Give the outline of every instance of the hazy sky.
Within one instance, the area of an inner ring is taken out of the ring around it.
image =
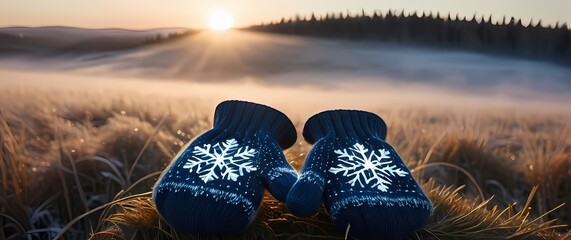
[[[503,15],[520,17],[527,23],[532,17],[535,23],[539,18],[544,23],[566,22],[571,24],[571,0],[422,0],[354,0],[348,1],[326,0],[206,0],[104,0],[1,0],[0,5],[0,26],[37,26],[60,25],[94,28],[116,27],[129,28],[181,27],[202,28],[207,26],[208,16],[213,10],[224,9],[233,15],[237,26],[244,26],[291,16],[297,13],[303,14],[347,11],[358,12],[364,9],[368,12],[378,9],[385,11],[389,9],[404,9],[408,11],[435,11],[472,16],[476,12],[479,16],[491,14],[498,19]]]

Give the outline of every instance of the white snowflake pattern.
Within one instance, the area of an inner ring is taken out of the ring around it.
[[[239,176],[243,176],[245,172],[257,171],[257,168],[250,159],[258,152],[256,150],[247,146],[241,148],[235,139],[229,139],[224,142],[220,142],[213,145],[205,143],[203,147],[195,146],[192,154],[193,154],[192,158],[189,158],[183,168],[187,169],[198,174],[201,180],[206,183],[216,179],[224,179],[236,181]]]
[[[368,186],[372,183],[371,187],[376,188],[384,192],[388,191],[389,187],[392,183],[392,177],[403,177],[409,174],[405,171],[395,165],[391,165],[392,161],[390,156],[390,152],[385,149],[381,149],[377,150],[379,155],[377,155],[377,152],[373,151],[367,154],[370,151],[361,144],[357,143],[351,147],[342,150],[336,150],[334,151],[338,156],[340,163],[336,166],[329,169],[329,172],[336,174],[341,173],[342,176],[350,178],[350,180],[346,182],[354,186],[358,183],[362,187]]]

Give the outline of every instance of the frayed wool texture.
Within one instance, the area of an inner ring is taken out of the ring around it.
[[[305,217],[315,213],[323,201],[333,221],[339,228],[345,229],[350,225],[349,236],[354,239],[402,239],[413,234],[415,230],[424,225],[432,213],[433,206],[395,150],[385,141],[387,129],[383,120],[373,113],[355,110],[334,110],[320,113],[310,118],[304,126],[303,135],[308,142],[315,144],[309,153],[302,169],[301,174],[287,196],[286,205],[294,215]]]
[[[282,113],[270,107],[253,103],[238,101],[227,101],[218,105],[215,111],[214,126],[185,147],[174,159],[158,180],[153,191],[153,199],[159,213],[169,225],[180,231],[189,232],[236,234],[243,232],[252,222],[260,205],[265,187],[279,200],[284,201],[290,188],[297,179],[297,173],[286,160],[282,150],[289,147],[295,143],[297,135],[292,122]]]

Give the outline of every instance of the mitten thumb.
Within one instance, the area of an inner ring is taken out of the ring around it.
[[[325,169],[322,165],[323,161],[317,160],[316,156],[319,155],[314,152],[310,152],[307,158],[298,180],[295,183],[288,194],[286,200],[286,205],[289,211],[295,215],[301,217],[307,217],[317,212],[321,206],[325,182]]]
[[[294,168],[288,163],[281,149],[276,142],[268,143],[261,151],[262,175],[263,183],[273,196],[280,201],[285,202],[286,197],[292,186],[296,182],[298,175]]]

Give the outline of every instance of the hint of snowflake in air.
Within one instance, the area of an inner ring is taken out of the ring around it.
[[[334,174],[339,174],[350,179],[346,182],[354,186],[357,184],[361,187],[369,186],[373,188],[376,188],[384,192],[388,191],[389,187],[392,183],[394,177],[403,177],[409,174],[408,173],[395,165],[391,165],[392,161],[390,156],[390,152],[385,149],[380,149],[369,153],[369,149],[365,148],[362,144],[356,143],[351,147],[341,150],[341,149],[333,151],[339,156],[337,156],[340,163],[328,170]]]
[[[200,179],[206,183],[216,179],[223,179],[237,181],[238,176],[243,176],[245,172],[257,171],[257,168],[250,159],[258,152],[256,150],[247,146],[241,147],[235,139],[229,139],[224,142],[220,142],[213,145],[205,143],[203,147],[195,146],[191,156],[183,167],[199,175]]]

